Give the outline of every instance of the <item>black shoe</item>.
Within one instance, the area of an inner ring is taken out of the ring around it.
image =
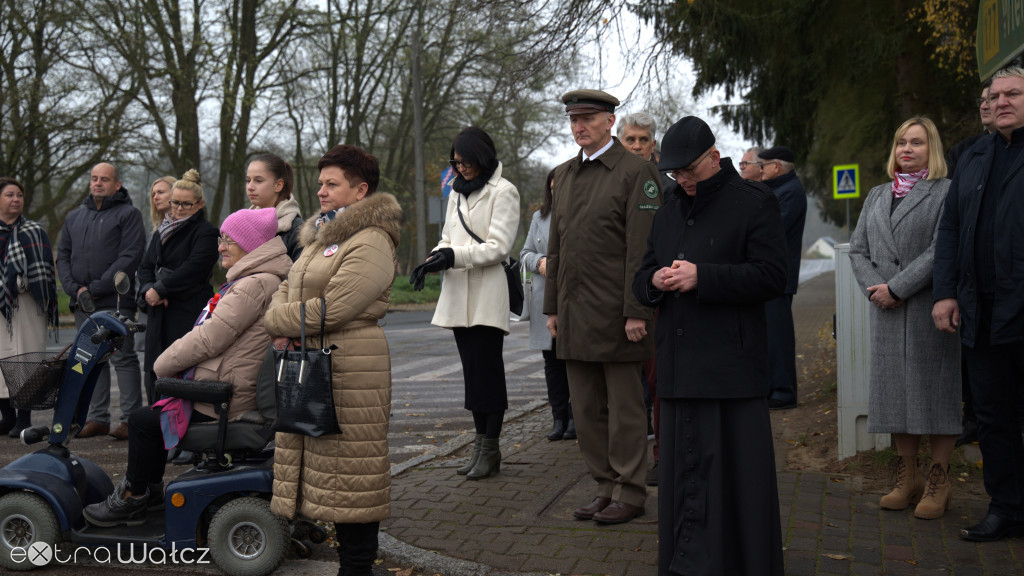
[[[127,498],[121,497],[127,491],[127,480],[123,478],[111,494],[103,501],[86,506],[83,510],[83,515],[90,524],[102,527],[111,527],[123,524],[131,526],[144,524],[149,496],[148,489],[146,494]]]
[[[978,436],[977,423],[969,421],[963,424],[963,432],[957,439],[955,445],[958,447],[962,445],[977,443],[978,441]]]
[[[555,441],[563,439],[566,429],[566,425],[565,421],[559,419],[555,419],[553,423],[553,427],[547,437],[548,441]]]
[[[573,440],[577,439],[577,435],[575,426],[573,418],[570,418],[562,438],[566,440]]]
[[[960,530],[960,539],[976,542],[991,542],[1000,540],[1006,537],[1024,537],[1024,522],[1005,519],[989,512],[980,522],[972,526]]]
[[[773,398],[769,398],[768,403],[769,410],[780,410],[789,409],[797,407],[798,403],[795,399],[789,400],[777,399]]]
[[[21,432],[27,428],[31,427],[31,411],[27,410],[19,410],[17,412],[16,422],[12,429],[9,430],[8,435],[11,438],[20,438]]]

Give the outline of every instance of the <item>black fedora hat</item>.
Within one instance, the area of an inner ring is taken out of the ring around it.
[[[702,119],[692,116],[688,116],[679,120],[669,128],[662,139],[662,148],[658,168],[661,172],[687,168],[705,152],[715,144],[716,140],[709,126]]]

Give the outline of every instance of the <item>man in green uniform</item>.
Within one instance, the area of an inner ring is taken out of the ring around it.
[[[594,501],[573,511],[575,518],[609,524],[628,522],[644,513],[647,423],[640,382],[641,362],[653,357],[653,341],[646,335],[653,311],[638,302],[631,292],[632,276],[640,266],[653,217],[661,202],[659,178],[654,164],[629,152],[610,132],[615,121],[614,108],[620,103],[614,96],[598,90],[576,90],[562,96],[576,143],[582,147],[578,155],[556,168],[547,261],[547,283],[543,312],[548,315],[547,325],[556,342],[557,357],[565,359],[580,448],[588,470],[598,484]]]

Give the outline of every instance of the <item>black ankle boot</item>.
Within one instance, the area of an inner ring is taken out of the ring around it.
[[[16,421],[16,413],[14,409],[11,405],[9,399],[5,398],[0,400],[0,426],[0,434],[5,434],[10,432],[15,427]]]
[[[8,432],[8,436],[12,438],[20,438],[21,432],[25,429],[31,427],[31,411],[27,410],[17,410],[17,415],[14,427]]]
[[[547,437],[548,441],[554,441],[561,440],[566,430],[566,425],[565,421],[560,419],[556,419],[553,423],[553,427]]]
[[[484,438],[482,441],[480,456],[474,468],[467,474],[467,478],[471,480],[478,480],[483,479],[500,472],[501,457],[498,438]]]

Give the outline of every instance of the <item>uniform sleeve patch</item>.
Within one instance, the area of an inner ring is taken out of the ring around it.
[[[642,203],[638,205],[638,209],[641,210],[649,210],[656,211],[661,207],[657,204],[648,204]]]
[[[643,188],[644,194],[649,198],[653,199],[658,197],[658,186],[653,180],[649,180],[644,183]]]

